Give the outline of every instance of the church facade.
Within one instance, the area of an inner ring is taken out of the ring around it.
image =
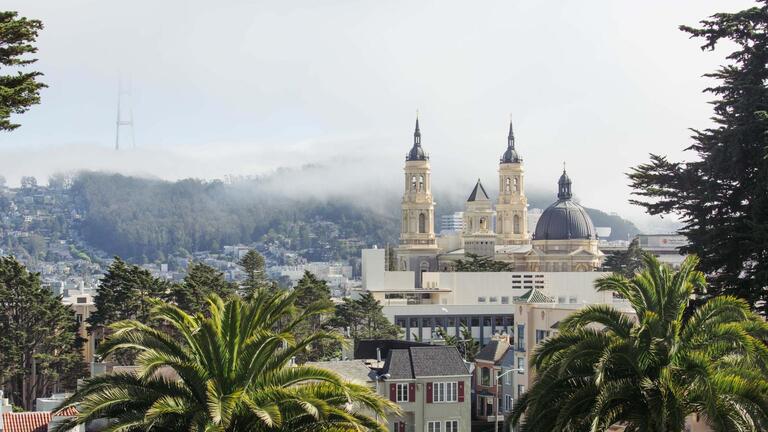
[[[463,229],[460,233],[436,236],[434,223],[435,205],[432,197],[431,168],[428,155],[422,147],[419,122],[417,117],[413,144],[405,159],[403,198],[401,204],[402,216],[399,246],[396,250],[398,271],[415,271],[418,286],[423,272],[454,271],[457,263],[471,254],[509,263],[512,271],[549,272],[581,272],[598,270],[604,255],[599,251],[597,232],[586,210],[573,200],[572,181],[564,169],[558,181],[557,200],[542,213],[532,233],[529,231],[523,160],[517,151],[512,123],[510,122],[506,149],[499,160],[498,171],[499,195],[495,205],[478,178],[465,204]]]

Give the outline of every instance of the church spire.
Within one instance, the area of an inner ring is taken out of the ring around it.
[[[419,118],[418,111],[417,111],[415,127],[414,136],[414,146],[419,145],[420,147],[421,143],[421,137],[419,125]]]
[[[511,163],[518,163],[522,162],[522,159],[517,152],[515,148],[515,140],[512,120],[510,115],[509,131],[508,134],[508,145],[506,150],[500,159],[500,164]]]
[[[409,161],[419,160],[423,161],[428,160],[428,155],[424,151],[421,146],[421,136],[419,124],[419,120],[418,111],[417,112],[416,121],[414,133],[414,138],[413,145],[410,151],[406,156],[406,160]]]
[[[564,161],[563,166],[563,172],[558,182],[558,199],[563,200],[570,200],[572,197],[572,183],[566,171]]]

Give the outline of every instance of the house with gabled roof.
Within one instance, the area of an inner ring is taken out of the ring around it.
[[[468,366],[454,346],[414,346],[404,349],[389,349],[381,374],[378,378],[383,384],[380,388],[380,393],[399,405],[402,412],[400,416],[388,419],[391,432],[469,432],[471,427],[471,376]]]

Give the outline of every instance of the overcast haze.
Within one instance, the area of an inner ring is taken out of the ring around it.
[[[333,166],[333,174],[312,193],[341,189],[350,184],[363,191],[381,187],[400,187],[403,157],[411,145],[414,115],[420,109],[424,148],[432,155],[433,189],[449,188],[469,193],[477,177],[494,186],[498,159],[505,147],[509,114],[514,118],[518,147],[526,163],[527,187],[553,191],[565,160],[581,203],[641,220],[642,211],[628,204],[629,191],[624,173],[654,151],[679,160],[690,141],[688,127],[703,128],[709,124],[711,96],[700,93],[708,82],[701,76],[723,63],[727,50],[700,52],[701,41],[691,40],[676,28],[681,24],[691,25],[716,12],[735,11],[751,5],[750,1],[479,1],[165,1],[5,0],[2,7],[43,21],[46,27],[40,36],[37,68],[46,75],[42,103],[16,119],[23,124],[16,132],[0,134],[0,172],[14,184],[23,173],[43,177],[52,172],[88,168],[157,176],[168,179],[264,173],[279,167],[318,163]],[[118,75],[132,76],[136,150],[114,152]]]

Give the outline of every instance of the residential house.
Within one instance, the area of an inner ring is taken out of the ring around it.
[[[501,392],[501,384],[497,379],[502,373],[502,361],[510,351],[511,345],[507,335],[494,335],[491,341],[479,351],[475,358],[474,382],[475,396],[475,414],[478,419],[492,422],[497,420],[497,415],[502,416],[498,419],[502,421],[503,414],[500,409],[504,402]]]
[[[381,393],[400,406],[402,412],[401,416],[388,419],[391,431],[398,432],[469,432],[471,427],[471,399],[469,395],[471,383],[471,376],[468,367],[455,347],[443,346],[435,346],[421,347],[417,346],[404,349],[392,349],[388,351],[384,366],[378,378],[383,382]]]

